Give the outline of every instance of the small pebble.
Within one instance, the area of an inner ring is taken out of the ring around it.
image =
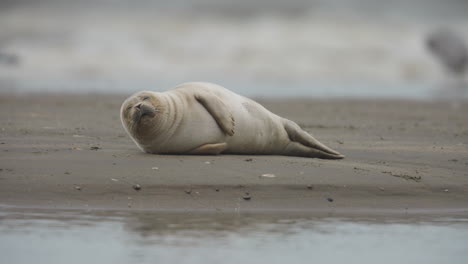
[[[132,186],[134,190],[138,191],[141,190],[141,186],[139,184],[135,184]]]
[[[449,190],[448,189],[444,189],[444,192],[449,192]]]
[[[211,162],[210,161],[206,161],[205,164],[211,164]]]
[[[249,193],[247,191],[242,198],[247,201],[252,199],[251,198],[251,197]]]
[[[156,167],[152,167],[152,170],[158,170],[160,168]]]
[[[325,198],[328,200],[326,201],[333,202],[334,200],[334,199],[329,197]]]
[[[191,194],[192,190],[191,189],[187,189],[183,191],[187,194]]]
[[[79,191],[81,191],[81,187],[79,186],[75,186],[74,188]]]
[[[217,189],[214,190],[217,192],[219,192],[221,190],[217,188]]]
[[[254,160],[252,158],[248,158],[244,160],[247,162],[250,162]]]
[[[309,184],[308,186],[307,184],[307,189],[312,190],[313,189],[313,185]]]
[[[269,173],[265,174],[262,174],[261,177],[268,178],[274,178],[277,176],[273,174],[267,174]]]
[[[97,150],[102,149],[100,147],[96,146],[92,146],[91,145],[90,150]]]

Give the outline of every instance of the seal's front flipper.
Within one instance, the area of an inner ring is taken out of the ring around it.
[[[196,100],[202,105],[204,106],[207,111],[211,114],[217,123],[224,133],[230,136],[234,136],[234,131],[235,121],[233,116],[231,112],[223,101],[217,96],[213,94],[208,93],[200,93],[195,95]]]
[[[322,153],[329,154],[332,156],[329,158],[344,158],[344,156],[337,152],[324,145],[316,139],[311,135],[299,127],[296,123],[292,121],[287,119],[283,119],[283,124],[286,131],[291,141],[299,143],[307,147],[320,151]]]
[[[205,144],[198,147],[188,152],[188,154],[199,155],[217,155],[224,151],[227,147],[227,144],[225,143],[216,143],[214,144]]]

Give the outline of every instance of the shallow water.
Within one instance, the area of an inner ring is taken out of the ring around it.
[[[303,263],[307,262],[324,263],[464,263],[468,257],[468,218],[439,218],[427,217],[397,219],[383,218],[329,218],[294,215],[256,214],[205,214],[183,213],[43,211],[14,211],[8,210],[0,213],[0,255],[3,263],[270,263]]]

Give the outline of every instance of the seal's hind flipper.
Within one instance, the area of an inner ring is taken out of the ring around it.
[[[206,92],[202,92],[195,95],[196,100],[205,107],[205,108],[211,115],[215,120],[224,133],[230,136],[233,136],[235,131],[234,132],[235,121],[233,116],[231,112],[223,101],[217,96]]]
[[[297,142],[291,141],[286,147],[283,152],[282,154],[284,155],[293,156],[297,156],[313,158],[328,159],[343,159],[344,157],[343,155],[339,154],[333,154],[325,152],[316,148],[309,147]]]
[[[227,144],[225,143],[216,143],[214,144],[205,144],[198,147],[188,152],[187,154],[200,155],[217,155],[224,151],[227,147]]]
[[[294,122],[290,120],[283,118],[283,124],[286,131],[291,141],[299,143],[307,147],[317,150],[322,153],[326,154],[330,154],[332,156],[329,158],[343,158],[344,156],[337,152],[331,149],[320,142],[311,135],[305,131],[301,128]]]

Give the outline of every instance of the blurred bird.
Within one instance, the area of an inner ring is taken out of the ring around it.
[[[464,75],[468,67],[468,49],[462,37],[449,29],[441,29],[430,33],[426,39],[427,47],[445,68],[451,77],[442,83],[439,88],[435,90],[436,94],[433,94],[439,99],[446,100],[448,99],[451,103],[451,108],[458,109],[466,97],[468,82],[464,79]]]
[[[440,29],[429,34],[426,40],[426,44],[430,52],[432,52],[435,56],[446,69],[451,73],[457,76],[460,76],[464,74],[467,68],[468,64],[468,49],[462,37],[454,32],[448,29]]]

